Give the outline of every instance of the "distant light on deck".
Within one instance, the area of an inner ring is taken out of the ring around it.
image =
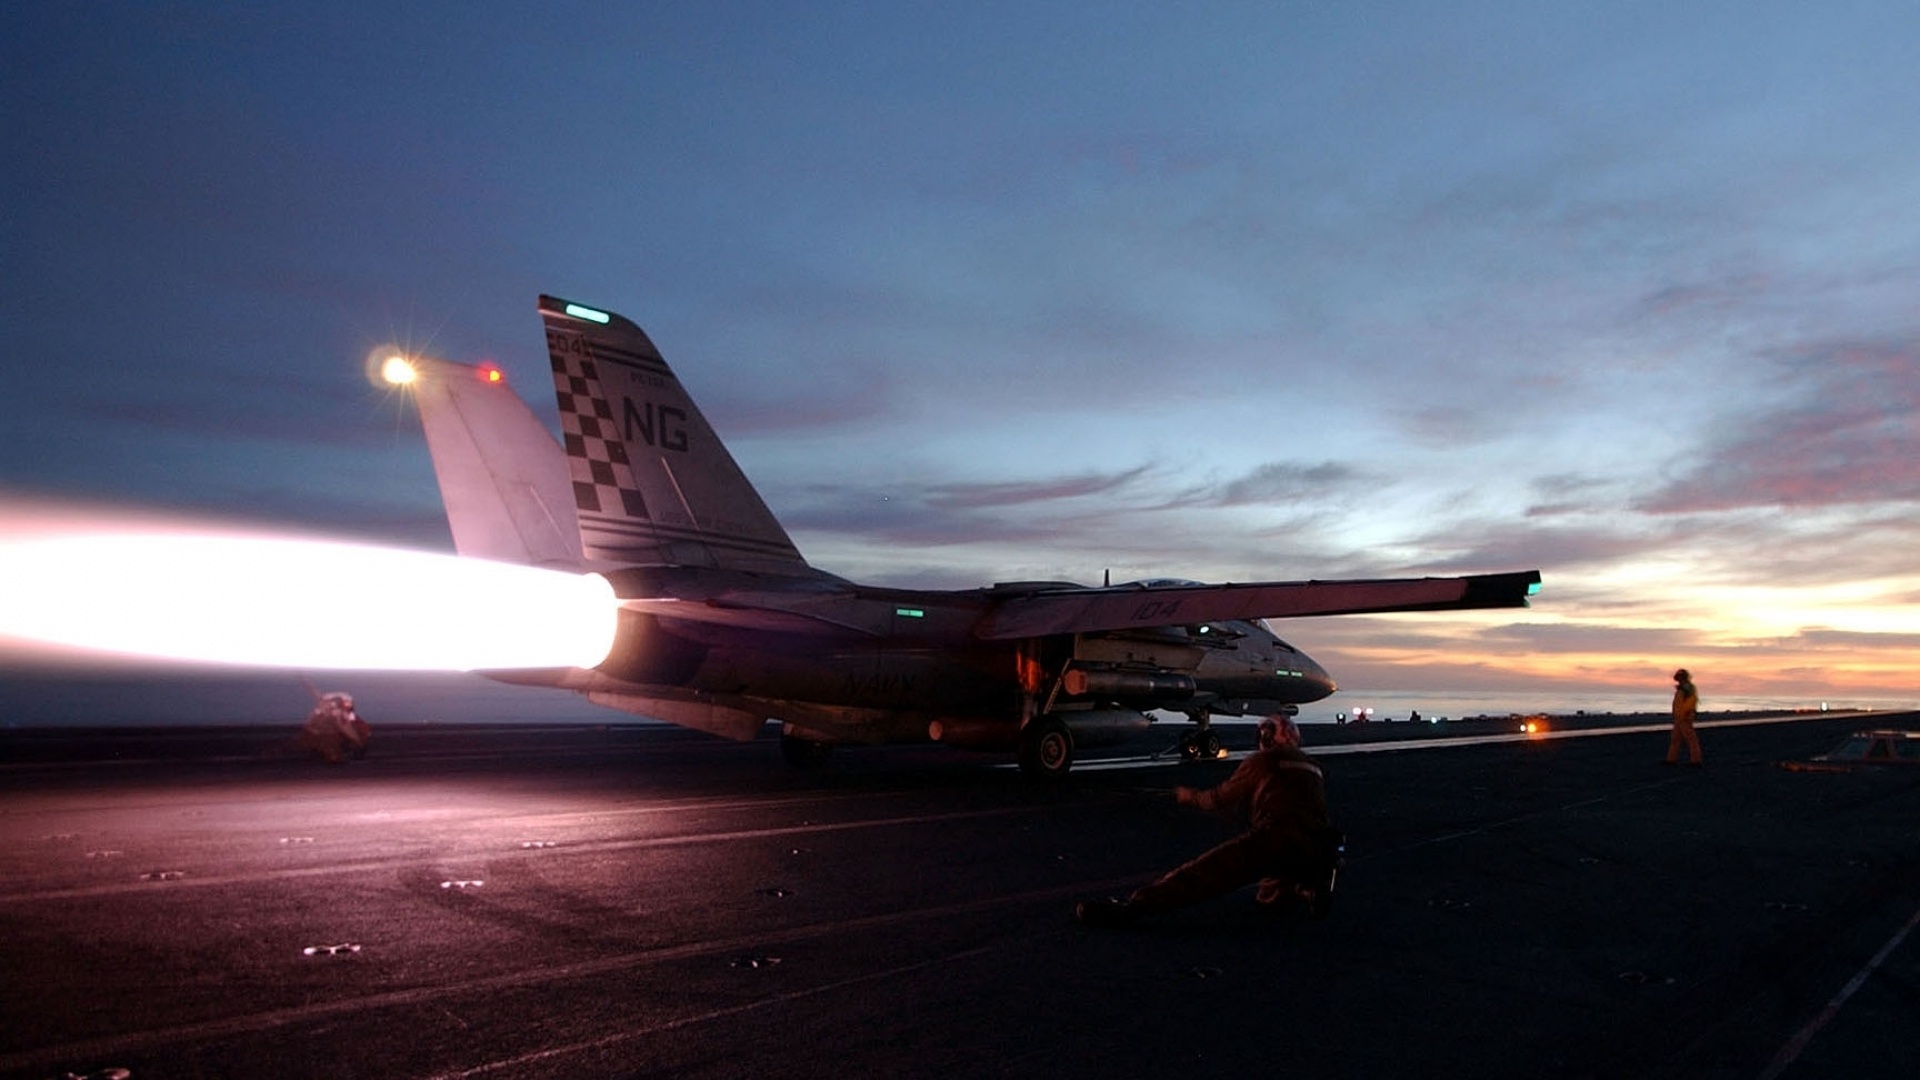
[[[45,537],[0,544],[0,636],[118,656],[254,666],[437,671],[593,666],[604,660],[616,633],[617,605],[610,584],[598,577],[437,554],[332,542],[223,535],[108,533]]]

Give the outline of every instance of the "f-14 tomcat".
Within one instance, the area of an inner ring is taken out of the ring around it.
[[[620,598],[616,644],[597,667],[488,672],[502,681],[571,689],[602,705],[745,741],[778,720],[784,754],[796,764],[818,763],[832,745],[933,741],[967,749],[1013,751],[1027,772],[1056,777],[1069,771],[1076,750],[1146,728],[1153,710],[1183,713],[1194,722],[1182,745],[1189,757],[1218,754],[1211,716],[1286,713],[1335,692],[1335,682],[1319,664],[1272,632],[1266,617],[1523,607],[1541,579],[1537,571],[1458,577],[1219,584],[1161,580],[1099,587],[1024,581],[953,592],[864,586],[809,566],[639,325],[609,312],[543,295],[540,300],[564,439],[560,443],[493,368],[410,356],[389,359],[389,377],[413,390],[457,550],[460,555],[601,574]]]

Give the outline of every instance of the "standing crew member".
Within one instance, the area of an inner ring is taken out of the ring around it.
[[[1699,740],[1694,728],[1694,722],[1698,707],[1698,694],[1687,669],[1681,668],[1672,675],[1676,685],[1672,705],[1673,723],[1664,765],[1678,764],[1679,752],[1683,742],[1689,752],[1689,764],[1695,766],[1703,765],[1703,756]]]
[[[1324,913],[1342,837],[1328,819],[1323,770],[1313,758],[1299,749],[1300,729],[1286,716],[1269,716],[1259,724],[1258,749],[1223,783],[1212,789],[1175,788],[1177,802],[1205,809],[1246,810],[1250,824],[1248,831],[1213,848],[1134,892],[1129,898],[1086,901],[1076,906],[1076,919],[1091,925],[1122,925],[1143,916],[1172,911],[1259,882],[1259,902],[1269,905],[1289,896],[1306,895],[1314,902],[1316,914]]]

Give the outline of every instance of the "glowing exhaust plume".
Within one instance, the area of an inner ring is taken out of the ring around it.
[[[108,653],[172,660],[287,667],[448,671],[597,665],[605,658],[615,634],[617,601],[603,578],[442,555],[321,541],[168,533],[112,533],[0,539],[0,635]]]

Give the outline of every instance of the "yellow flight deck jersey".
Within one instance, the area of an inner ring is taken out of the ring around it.
[[[1675,720],[1691,722],[1696,715],[1698,703],[1697,690],[1691,682],[1677,684],[1673,700],[1672,711]]]

